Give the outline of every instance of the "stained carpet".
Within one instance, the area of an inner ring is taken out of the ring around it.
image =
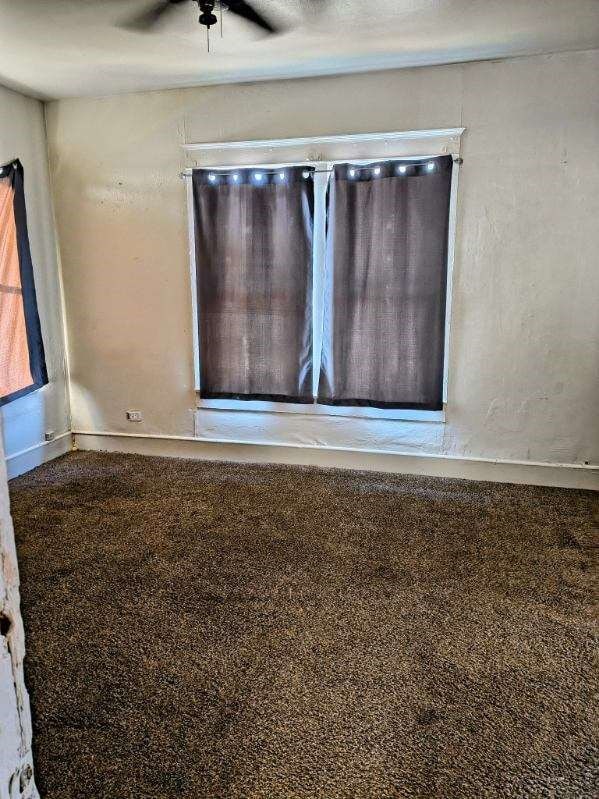
[[[597,496],[589,492],[382,474],[188,461],[76,452],[11,482],[11,494],[21,571],[23,608],[28,646],[26,673],[33,706],[37,779],[44,799],[484,799],[488,797],[578,799],[598,796],[599,768],[592,585],[596,570],[593,520]]]

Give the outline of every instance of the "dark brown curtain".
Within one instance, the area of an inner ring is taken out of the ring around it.
[[[335,166],[329,187],[326,278],[322,365],[319,382],[318,402],[326,404],[440,410],[442,405],[448,226],[452,165],[451,155],[426,160],[380,162],[360,167],[348,163]]]
[[[305,403],[312,402],[312,247],[314,202],[313,169],[304,166],[277,170],[243,169],[227,171],[193,170],[200,360],[200,395],[205,398],[256,399]]]

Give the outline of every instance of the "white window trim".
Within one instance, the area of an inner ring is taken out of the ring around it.
[[[192,328],[194,381],[197,409],[230,411],[244,413],[275,413],[367,418],[389,420],[444,423],[448,391],[453,273],[457,216],[457,199],[461,136],[465,128],[454,128],[426,131],[415,131],[236,142],[187,144],[182,147],[195,163],[181,174],[186,179],[190,281],[192,305]],[[318,170],[330,170],[335,163],[365,164],[377,160],[395,160],[432,157],[451,153],[454,157],[450,198],[443,382],[443,411],[430,411],[353,406],[283,403],[253,400],[207,399],[199,397],[200,379],[200,357],[198,331],[198,300],[197,296],[195,230],[193,211],[193,185],[190,179],[193,169],[210,167],[216,171],[236,168],[273,168],[303,165],[316,167],[315,190],[313,287],[313,349],[315,358],[314,391],[317,386],[322,340],[323,293],[325,236],[324,224],[325,214],[317,210],[324,201],[330,173]],[[328,149],[336,154],[340,144],[352,152],[345,157],[323,158]],[[278,149],[287,157],[273,162],[272,157]],[[224,162],[220,159],[233,151],[239,155]],[[261,150],[266,150],[271,159],[262,158]],[[321,153],[314,152],[313,147],[321,147]]]

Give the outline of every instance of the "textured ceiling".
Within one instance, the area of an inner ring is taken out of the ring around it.
[[[151,4],[151,0],[0,0],[0,83],[45,98],[103,94],[236,81],[323,74],[460,61],[599,47],[599,0],[330,0],[329,4],[300,0],[255,0],[255,5],[289,27],[281,35],[265,38],[252,27],[225,14],[224,38],[213,32],[211,52],[207,54],[205,30],[197,24],[197,7],[191,2],[181,4],[154,34],[133,33],[117,26],[118,21]]]

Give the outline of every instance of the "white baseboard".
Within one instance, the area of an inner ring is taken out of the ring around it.
[[[465,458],[457,456],[421,454],[323,447],[307,445],[263,444],[252,442],[239,442],[208,440],[185,437],[122,433],[73,432],[75,449],[117,452],[183,458],[243,462],[307,465],[399,473],[416,474],[489,481],[599,490],[599,466]]]
[[[66,432],[47,442],[45,441],[6,457],[6,463],[8,478],[11,479],[25,473],[38,466],[48,461],[58,457],[64,454],[72,449],[72,433]]]

